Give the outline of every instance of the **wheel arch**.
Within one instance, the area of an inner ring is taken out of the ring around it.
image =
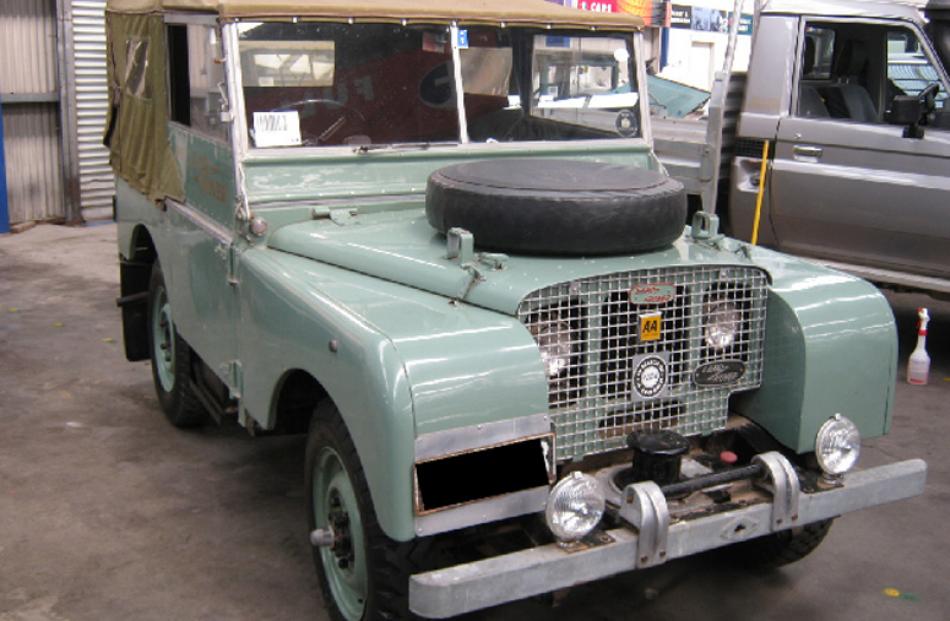
[[[242,319],[238,337],[242,345],[242,410],[265,430],[289,428],[303,430],[309,425],[312,408],[322,399],[330,399],[337,408],[358,453],[381,527],[390,538],[406,542],[414,537],[411,481],[414,433],[413,402],[403,360],[390,339],[372,324],[315,285],[309,273],[296,271],[294,258],[271,252],[247,251],[241,263]],[[303,261],[308,270],[313,263]]]
[[[147,298],[152,267],[158,256],[157,249],[151,234],[145,224],[137,224],[131,231],[126,249],[120,246],[120,296],[117,302],[122,311],[123,340],[126,358],[130,361],[148,360]]]
[[[286,371],[278,380],[271,402],[270,418],[273,422],[273,427],[276,431],[288,433],[302,433],[307,431],[318,404],[325,399],[329,399],[329,394],[320,382],[307,370],[300,368],[293,368]]]

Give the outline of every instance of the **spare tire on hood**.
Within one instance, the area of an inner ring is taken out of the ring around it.
[[[473,233],[476,246],[484,249],[523,254],[586,256],[635,253],[666,247],[682,234],[687,216],[687,200],[683,185],[662,174],[636,167],[563,159],[500,159],[470,162],[445,167],[431,174],[427,183],[426,212],[429,223],[443,234],[455,226]]]

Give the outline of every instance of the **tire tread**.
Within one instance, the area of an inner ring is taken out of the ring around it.
[[[797,529],[778,532],[738,544],[734,547],[734,551],[738,553],[738,559],[745,565],[751,567],[776,568],[802,560],[811,553],[822,543],[830,529],[833,519],[808,524]]]
[[[166,417],[172,425],[178,428],[193,428],[203,425],[209,416],[198,398],[192,382],[191,371],[192,357],[195,355],[187,343],[175,329],[175,370],[174,385],[171,392],[164,391],[158,378],[155,362],[154,344],[151,332],[152,328],[152,319],[153,297],[159,286],[165,288],[167,297],[169,295],[160,263],[156,261],[152,267],[149,283],[148,310],[147,319],[149,358],[151,363],[153,379],[160,405]]]

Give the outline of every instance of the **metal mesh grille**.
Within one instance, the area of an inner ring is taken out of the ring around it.
[[[566,282],[533,292],[522,301],[517,315],[542,347],[557,347],[560,354],[544,362],[554,376],[549,381],[549,407],[557,434],[557,458],[563,460],[624,447],[626,435],[633,431],[671,429],[688,436],[723,428],[726,423],[729,394],[759,386],[761,381],[767,289],[766,275],[755,267],[705,266],[624,272]],[[739,379],[725,385],[697,386],[694,375],[703,364],[720,361],[741,361],[746,369]],[[735,322],[738,328],[732,343],[718,349],[708,345],[705,331],[714,318]],[[649,397],[643,396],[642,370],[658,357],[663,363],[653,367],[663,370],[662,390]],[[660,313],[662,327],[655,341],[640,338],[640,318]],[[648,304],[641,298],[630,299],[632,288],[658,284],[665,294]],[[556,358],[569,358],[569,364],[558,363]]]

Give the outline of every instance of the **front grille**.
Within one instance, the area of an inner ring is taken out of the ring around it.
[[[761,381],[768,279],[758,268],[725,266],[667,268],[619,273],[576,280],[540,289],[528,295],[519,306],[518,315],[537,341],[562,342],[562,353],[570,355],[567,367],[554,369],[558,374],[549,381],[549,410],[555,425],[558,460],[572,459],[624,447],[626,435],[633,431],[671,429],[687,436],[706,433],[725,427],[730,393],[757,387]],[[746,371],[738,380],[725,385],[697,386],[694,375],[699,367],[716,361],[741,361]],[[738,320],[738,330],[732,343],[718,350],[707,344],[705,334],[711,312]],[[640,317],[661,314],[661,330],[655,341],[640,339]],[[640,295],[631,299],[631,289],[643,290],[643,285],[658,285],[663,295],[653,301]],[[665,382],[654,383],[658,368],[665,372]],[[644,369],[655,374],[653,380],[644,380]],[[653,385],[664,387],[655,394],[647,395]],[[637,371],[640,390],[634,388]]]

